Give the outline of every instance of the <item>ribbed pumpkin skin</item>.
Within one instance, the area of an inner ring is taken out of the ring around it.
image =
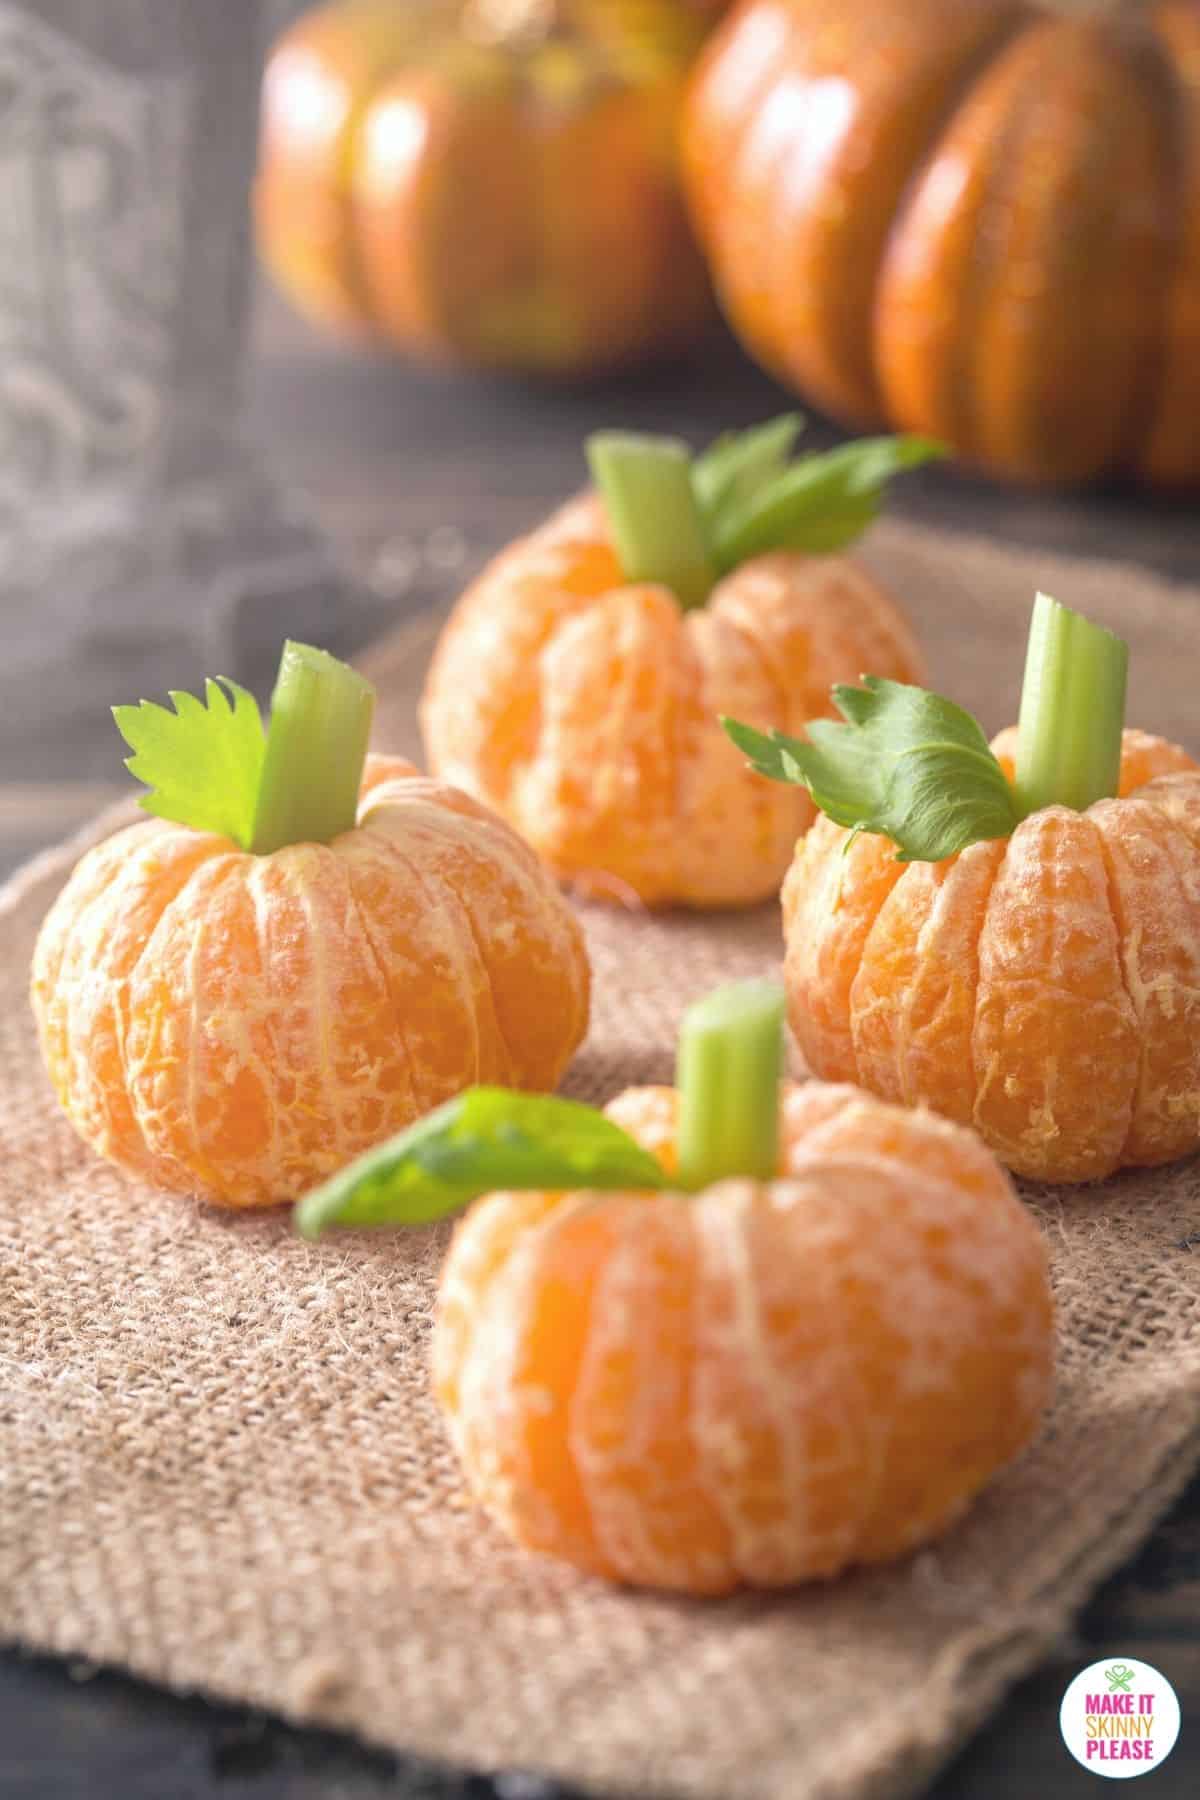
[[[864,833],[847,846],[846,830],[821,817],[800,846],[783,890],[789,1018],[808,1067],[823,1079],[854,1081],[888,1101],[925,1105],[975,1130],[1010,1169],[1031,1179],[1060,1184],[1099,1179],[1122,1167],[1166,1163],[1200,1149],[1200,771],[1186,752],[1144,733],[1126,732],[1120,799],[1102,801],[1083,814],[1052,806],[1025,819],[1008,840],[978,843],[942,863],[899,863],[890,840]],[[1012,757],[1013,733],[995,741],[1002,764]]]
[[[774,896],[813,809],[805,792],[756,778],[719,726],[721,714],[799,735],[808,720],[830,712],[830,687],[869,670],[910,682],[922,678],[921,659],[901,613],[875,580],[850,558],[776,553],[753,559],[719,582],[706,606],[684,613],[663,586],[624,586],[601,506],[590,497],[573,503],[495,560],[460,601],[440,640],[423,696],[421,719],[430,768],[505,815],[557,875],[600,899],[701,907],[743,905]]]
[[[64,1109],[83,1138],[102,1155],[164,1188],[194,1193],[235,1208],[289,1201],[373,1145],[477,1080],[538,1089],[554,1087],[586,1030],[590,971],[575,918],[525,845],[494,815],[396,758],[370,758],[357,827],[328,845],[296,844],[267,856],[250,856],[219,837],[156,819],[130,827],[85,854],[46,918],[35,951],[31,994],[45,1060]]]
[[[1023,1449],[1037,1430],[1053,1376],[1053,1319],[1043,1235],[976,1136],[928,1115],[885,1106],[854,1088],[813,1084],[783,1090],[780,1178],[769,1183],[730,1179],[699,1193],[499,1193],[478,1203],[459,1227],[443,1270],[434,1338],[434,1386],[470,1483],[491,1516],[520,1543],[624,1583],[702,1594],[791,1584],[904,1554],[948,1527],[993,1473]],[[673,1169],[678,1116],[674,1089],[630,1089],[608,1113]]]
[[[714,318],[710,286],[684,211],[675,144],[685,70],[701,34],[701,22],[656,0],[626,26],[610,15],[602,33],[582,19],[541,47],[476,41],[458,27],[465,0],[337,0],[301,19],[274,48],[266,69],[256,213],[260,254],[283,288],[313,319],[442,359],[548,375],[598,372],[694,342]],[[671,48],[645,52],[656,11],[673,21]]]
[[[749,0],[713,36],[693,82],[684,130],[689,198],[727,313],[751,350],[797,389],[849,423],[926,432],[948,441],[965,459],[1006,478],[1065,485],[1116,471],[1168,486],[1200,482],[1200,11],[1191,0],[1062,14],[1010,0]]]

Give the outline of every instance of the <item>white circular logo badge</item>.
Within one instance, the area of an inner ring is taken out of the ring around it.
[[[1092,1664],[1073,1679],[1062,1698],[1060,1724],[1065,1745],[1078,1762],[1094,1774],[1111,1779],[1127,1779],[1152,1772],[1173,1750],[1180,1728],[1180,1706],[1172,1685],[1160,1671],[1138,1659],[1117,1657]]]

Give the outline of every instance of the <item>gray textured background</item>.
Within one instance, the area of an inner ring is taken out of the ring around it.
[[[250,270],[248,198],[254,165],[262,36],[293,3],[266,11],[259,0],[4,0],[0,7],[0,612],[7,650],[0,668],[0,775],[13,779],[44,768],[47,752],[73,767],[75,719],[110,673],[138,692],[169,657],[182,686],[215,667],[260,682],[277,642],[278,607],[286,602],[297,635],[321,636],[336,613],[344,579],[324,538],[244,442],[240,424]]]

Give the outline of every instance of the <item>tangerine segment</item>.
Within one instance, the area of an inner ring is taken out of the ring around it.
[[[1155,777],[1137,792],[1137,797],[1153,805],[1175,824],[1184,835],[1194,842],[1200,842],[1200,783],[1195,782],[1194,770]]]
[[[422,713],[422,725],[436,773],[503,811],[515,775],[536,749],[539,731],[538,660],[560,625],[621,584],[615,553],[607,543],[567,534],[520,541],[490,566],[489,579],[475,584],[452,615],[441,636],[431,665]]]
[[[790,1023],[810,1069],[826,1080],[858,1080],[849,998],[867,937],[887,897],[905,872],[888,840],[863,834],[848,843],[846,831],[822,814],[799,845],[781,894],[787,947],[785,967]]]
[[[886,1106],[848,1087],[784,1090],[780,1179],[722,1182],[700,1194],[492,1195],[459,1225],[443,1274],[434,1339],[435,1386],[469,1479],[488,1510],[519,1541],[623,1582],[709,1595],[747,1584],[772,1588],[898,1554],[932,1536],[962,1512],[982,1484],[1032,1438],[1050,1392],[1053,1328],[1044,1243],[1001,1170],[972,1134],[930,1116]],[[673,1167],[678,1102],[672,1089],[638,1089],[620,1096],[608,1113]]]
[[[422,700],[421,721],[432,768],[507,816],[558,876],[601,894],[659,905],[725,906],[763,899],[777,891],[796,839],[814,817],[807,794],[758,780],[719,727],[720,714],[799,734],[809,718],[831,712],[830,684],[855,679],[867,667],[911,682],[922,670],[911,635],[891,600],[865,572],[843,558],[776,554],[751,560],[718,583],[707,606],[683,613],[665,587],[624,585],[600,504],[585,494],[491,564],[463,598],[442,635]]]
[[[1200,1146],[1200,1069],[1193,1030],[1200,911],[1200,775],[1176,747],[1133,731],[1125,734],[1120,800],[1102,802],[1083,815],[1052,807],[1023,821],[1009,840],[978,844],[940,864],[899,864],[887,839],[861,836],[848,847],[841,827],[817,825],[799,849],[784,889],[789,1012],[799,1043],[815,1075],[855,1080],[886,1098],[925,1105],[977,1128],[1011,1168],[1036,1180],[1072,1182],[1104,1176],[1123,1165],[1163,1161]],[[1003,733],[994,746],[1010,762],[1014,741]]]
[[[912,1105],[935,1093],[945,1116],[970,1124],[976,1102],[972,1042],[979,978],[978,945],[989,898],[1005,850],[1002,843],[979,843],[941,864],[916,864],[890,889],[866,937],[850,996],[851,1025],[856,1071],[863,1084],[884,1098]]]
[[[682,712],[672,892],[703,897],[705,904],[746,904],[761,897],[762,869],[785,870],[796,841],[816,815],[806,791],[774,783],[748,784],[739,759],[728,754],[731,746],[719,720],[724,717],[761,720],[764,727],[790,728],[792,721],[787,698],[770,673],[758,642],[714,605],[685,615],[682,654],[687,674]]]
[[[781,870],[811,809],[806,796],[784,787],[746,783],[744,767],[718,723],[722,713],[783,721],[777,693],[753,647],[733,627],[702,610],[685,616],[665,588],[621,587],[562,625],[541,660],[541,730],[536,751],[509,793],[512,820],[532,844],[553,844],[552,864],[582,886],[610,892],[626,888],[647,904],[668,903],[682,893],[703,894],[705,905],[740,904],[760,897],[763,862]]]
[[[35,956],[32,997],[47,1066],[65,1109],[80,1133],[98,1152],[167,1188],[200,1193],[234,1207],[291,1200],[329,1173],[474,1081],[553,1088],[587,1025],[588,967],[579,926],[527,847],[468,797],[418,776],[409,764],[371,759],[364,783],[359,826],[329,845],[295,844],[263,858],[238,851],[226,840],[158,821],[133,827],[84,856],[44,923]]]
[[[619,586],[565,624],[545,650],[539,667],[540,719],[536,745],[511,790],[513,822],[529,842],[554,844],[553,864],[560,873],[626,883],[647,903],[668,896],[673,873],[678,748],[683,728],[684,681],[683,622],[679,608],[664,588]]]
[[[101,1154],[150,1174],[154,1161],[141,1136],[127,1090],[125,1048],[130,1022],[130,982],[161,917],[203,864],[229,849],[222,839],[147,820],[102,843],[81,860],[62,899],[47,916],[35,947],[31,990],[44,1058],[59,1100],[84,1136]]]
[[[1078,1181],[1104,1175],[1117,1165],[1130,1125],[1139,1046],[1137,1022],[1122,979],[1117,928],[1109,901],[1108,873],[1098,831],[1090,817],[1053,806],[1024,820],[1013,834],[993,888],[979,941],[979,980],[973,1041],[976,1093],[974,1120],[1008,1166],[1031,1177],[1052,1166],[1059,1180]]]
[[[836,683],[859,679],[863,670],[889,672],[895,680],[914,684],[924,678],[924,662],[907,622],[871,577],[851,559],[838,556],[803,556],[775,551],[745,563],[716,585],[710,603],[713,614],[735,626],[757,649],[777,689],[784,709],[783,729],[799,735],[810,719],[831,715],[831,690]]]
[[[687,1409],[696,1362],[698,1248],[682,1204],[659,1206],[645,1196],[628,1196],[611,1208],[605,1199],[589,1208],[593,1230],[602,1218],[614,1237],[590,1308],[568,1295],[567,1304],[576,1315],[582,1345],[577,1374],[568,1398],[568,1432],[560,1444],[580,1479],[579,1495],[592,1533],[600,1572],[657,1586],[720,1591],[728,1565],[731,1536],[717,1496],[705,1481],[700,1447],[676,1426]],[[558,1503],[553,1502],[542,1547],[563,1554]],[[681,1582],[680,1543],[686,1545],[687,1573]]]
[[[400,788],[375,789],[360,816],[361,838],[378,834],[395,850],[404,853],[446,922],[456,923],[462,955],[482,968],[485,988],[479,994],[479,1019],[492,1021],[493,1038],[487,1064],[498,1072],[489,1078],[528,1086],[524,1071],[552,1066],[561,1059],[564,1036],[574,1045],[583,1040],[588,1022],[590,979],[581,930],[573,914],[550,885],[533,852],[497,815],[467,794],[415,774]],[[360,853],[357,842],[347,848],[353,863]]]
[[[1136,1019],[1139,1050],[1132,1119],[1122,1155],[1141,1165],[1171,1160],[1189,1152],[1200,1139],[1200,935],[1197,931],[1197,910],[1200,905],[1200,846],[1155,805],[1148,792],[1146,798],[1102,802],[1088,814],[1100,833],[1120,943],[1122,978]],[[1200,791],[1200,782],[1191,777],[1192,788]]]

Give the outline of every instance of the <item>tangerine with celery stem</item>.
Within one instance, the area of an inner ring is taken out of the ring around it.
[[[34,953],[32,998],[46,1064],[68,1118],[95,1151],[158,1185],[240,1208],[289,1200],[435,1104],[482,1079],[553,1088],[586,1029],[589,975],[581,934],[566,904],[526,846],[494,814],[400,759],[365,755],[375,695],[366,680],[322,652],[286,645],[266,737],[253,697],[232,683],[209,682],[205,700],[174,693],[174,711],[148,703],[114,710],[134,754],[129,768],[153,789],[141,802],[157,818],[121,831],[84,855],[45,920]]]
[[[805,784],[824,814],[799,848],[783,892],[791,1023],[810,1070],[826,1079],[855,1081],[890,1101],[926,1105],[977,1130],[1012,1171],[1041,1182],[1071,1184],[1177,1159],[1200,1148],[1200,770],[1184,750],[1141,732],[1123,731],[1127,651],[1121,640],[1041,595],[1033,614],[1019,724],[989,745],[974,719],[938,696],[880,681],[838,693],[845,724],[821,723],[805,745],[727,725],[761,773]]]
[[[925,1113],[893,1108],[847,1086],[779,1086],[783,991],[752,982],[714,993],[685,1016],[677,1088],[629,1089],[600,1114],[579,1105],[476,1091],[301,1205],[301,1228],[427,1218],[502,1183],[460,1223],[442,1273],[433,1348],[436,1393],[470,1484],[493,1518],[520,1543],[619,1582],[696,1594],[785,1585],[900,1556],[946,1529],[994,1473],[1032,1441],[1048,1398],[1053,1368],[1053,1319],[1043,1235],[977,1136]]]
[[[430,767],[506,816],[559,877],[598,898],[649,905],[736,906],[775,894],[796,840],[814,814],[804,795],[771,790],[749,778],[716,723],[722,711],[795,732],[828,708],[830,684],[871,667],[910,681],[919,677],[920,655],[898,606],[860,565],[838,553],[871,522],[889,477],[940,452],[925,439],[875,440],[789,461],[800,420],[791,415],[724,440],[695,460],[678,440],[607,433],[589,440],[589,457],[599,492],[577,500],[493,561],[462,599],[442,633],[420,712]]]

